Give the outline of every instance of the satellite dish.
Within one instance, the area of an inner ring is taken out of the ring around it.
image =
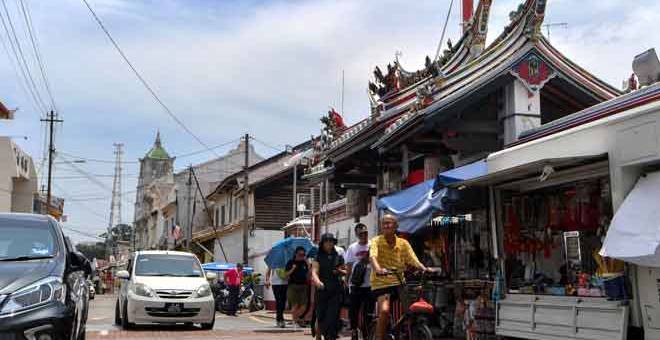
[[[652,48],[634,57],[633,61],[632,66],[634,72],[638,77],[640,86],[645,86],[650,85],[660,80],[660,62],[654,48]]]

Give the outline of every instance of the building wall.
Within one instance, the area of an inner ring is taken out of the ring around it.
[[[34,198],[38,191],[38,181],[36,171],[31,157],[23,151],[8,137],[0,137],[0,172],[0,212],[24,212],[29,213],[33,212],[34,204]]]
[[[256,205],[255,224],[258,229],[266,229],[279,230],[296,217],[293,212],[294,203],[293,192],[293,184],[292,171],[275,181],[256,188]],[[310,185],[305,181],[298,179],[296,186],[296,194],[310,194]],[[297,174],[303,174],[301,169]]]
[[[354,227],[356,223],[352,217],[346,217],[348,218],[343,218],[327,225],[327,231],[333,234],[339,240],[338,245],[344,248],[356,241],[356,237],[354,233]],[[368,228],[370,239],[378,234],[378,212],[376,206],[376,198],[372,196],[372,198],[368,215],[360,217],[360,222],[365,224]],[[325,232],[325,226],[320,226],[322,233]]]
[[[183,229],[184,235],[192,235],[188,228],[191,218],[193,203],[196,207],[193,217],[193,232],[198,230],[195,228],[210,226],[212,221],[209,221],[207,214],[204,210],[204,203],[203,198],[207,196],[215,189],[216,185],[230,175],[241,171],[245,162],[244,157],[245,148],[243,142],[234,149],[228,152],[227,155],[194,166],[194,171],[200,186],[203,196],[199,192],[193,179],[191,188],[188,187],[189,173],[187,169],[175,174],[175,184],[177,195],[176,199],[178,203],[177,211],[178,221],[180,225]],[[248,158],[250,166],[264,159],[250,146]]]

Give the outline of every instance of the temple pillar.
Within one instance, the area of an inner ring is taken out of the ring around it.
[[[503,128],[503,133],[502,138],[505,146],[517,141],[522,132],[541,126],[540,95],[539,91],[531,92],[519,79],[515,79],[504,87],[502,102],[498,116]]]

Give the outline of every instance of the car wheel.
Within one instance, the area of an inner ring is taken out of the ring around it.
[[[119,300],[116,301],[115,309],[115,313],[114,324],[118,326],[122,325],[121,324],[121,317],[120,313]]]
[[[123,311],[121,319],[121,325],[123,329],[128,330],[132,328],[133,328],[134,324],[130,323],[128,320],[128,316],[127,307],[128,303],[126,300],[123,306]]]
[[[210,323],[203,323],[201,324],[201,328],[204,330],[212,330],[214,326],[215,322],[215,313],[213,313],[212,319]]]

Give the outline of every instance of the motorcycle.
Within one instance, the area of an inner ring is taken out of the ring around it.
[[[216,311],[224,312],[224,311],[228,310],[229,302],[229,291],[226,285],[222,282],[219,282],[211,285],[212,292],[214,297]]]
[[[239,309],[247,309],[251,312],[259,311],[265,309],[263,297],[256,294],[253,283],[252,282],[245,284],[242,289],[239,300]]]
[[[263,297],[257,294],[252,283],[248,283],[241,288],[241,292],[239,294],[239,309],[247,309],[251,312],[258,311],[265,309],[265,305]],[[230,299],[229,294],[229,288],[222,282],[220,282],[212,285],[212,290],[214,297],[216,310],[222,312],[229,310]]]

